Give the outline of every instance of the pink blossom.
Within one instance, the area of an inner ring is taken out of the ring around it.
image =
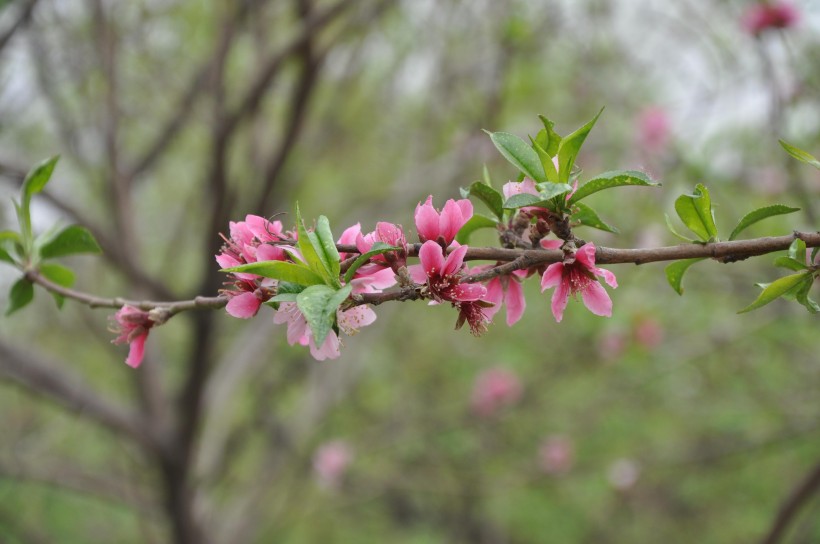
[[[595,247],[593,243],[587,243],[576,251],[574,259],[567,259],[563,262],[554,263],[547,268],[542,277],[541,286],[542,292],[549,288],[556,287],[552,299],[552,312],[557,322],[561,322],[570,294],[574,295],[580,292],[585,306],[595,315],[611,317],[612,303],[608,294],[595,276],[602,276],[610,287],[617,288],[617,281],[613,273],[595,266]],[[554,248],[556,241],[542,240],[541,245],[546,248]]]
[[[492,368],[483,372],[476,378],[471,399],[471,405],[474,413],[482,417],[490,417],[504,407],[513,405],[520,399],[523,389],[520,381],[515,373],[503,368]]]
[[[662,325],[656,320],[650,317],[641,318],[634,326],[634,331],[635,341],[643,348],[649,350],[657,349],[663,341],[664,333]]]
[[[356,238],[356,246],[360,253],[365,253],[371,250],[374,243],[379,242],[402,249],[374,256],[371,260],[372,263],[384,267],[390,267],[396,274],[400,268],[406,266],[406,259],[407,245],[405,236],[401,226],[386,222],[378,222],[374,231],[365,235],[359,234]],[[362,274],[366,274],[368,269],[366,265],[361,272]]]
[[[343,478],[349,466],[353,460],[353,454],[352,450],[346,442],[339,440],[334,440],[323,444],[315,451],[313,458],[313,469],[319,484],[327,489],[337,489],[341,484]]]
[[[492,278],[486,285],[487,293],[483,300],[493,303],[492,307],[486,309],[485,312],[489,319],[493,319],[495,315],[501,308],[502,303],[506,305],[506,322],[508,326],[512,326],[522,317],[526,307],[526,303],[521,282],[527,275],[527,270],[518,270],[509,275]]]
[[[533,180],[529,178],[524,178],[524,180],[520,182],[508,182],[501,188],[506,202],[511,197],[518,194],[529,194],[537,196],[539,193]]]
[[[568,437],[560,435],[552,435],[542,442],[539,448],[539,465],[542,471],[548,474],[563,474],[569,471],[574,463],[575,457],[575,448],[572,440]]]
[[[274,324],[287,324],[287,340],[290,345],[299,344],[305,346],[309,346],[311,355],[317,360],[336,359],[341,355],[340,349],[341,343],[336,331],[330,330],[321,346],[316,345],[315,340],[304,316],[295,302],[282,302],[274,317]],[[344,311],[337,311],[337,324],[340,330],[349,336],[355,335],[360,329],[373,323],[377,317],[374,311],[366,305],[359,305]]]
[[[645,151],[651,154],[662,152],[668,145],[670,137],[670,121],[666,112],[663,108],[656,106],[651,106],[642,110],[637,117],[637,135],[638,145]]]
[[[749,7],[742,17],[741,22],[744,29],[752,35],[758,35],[766,30],[778,28],[783,29],[794,26],[799,21],[799,13],[795,6],[789,2],[783,1],[774,1],[772,2],[759,2]]]
[[[455,200],[449,199],[440,213],[432,204],[432,196],[428,196],[426,203],[417,205],[415,212],[415,223],[420,241],[425,242],[429,240],[437,242],[445,248],[450,245],[461,228],[473,215],[473,205],[468,199]]]
[[[112,324],[110,330],[119,336],[111,342],[115,344],[129,343],[129,354],[125,363],[133,368],[139,367],[144,357],[145,342],[151,329],[155,324],[149,313],[129,305],[125,305],[111,318]]]
[[[599,339],[597,346],[598,355],[603,360],[607,362],[615,362],[622,356],[627,346],[627,340],[622,332],[618,331],[611,331],[603,334]]]
[[[407,267],[412,279],[417,283],[426,283],[429,293],[435,302],[449,302],[460,311],[456,328],[460,328],[465,321],[469,324],[472,333],[477,335],[485,331],[489,319],[486,313],[487,303],[480,300],[486,297],[486,288],[478,283],[461,283],[464,256],[468,250],[468,246],[460,246],[455,249],[445,258],[443,247],[431,240],[427,240],[418,251],[421,264]]]

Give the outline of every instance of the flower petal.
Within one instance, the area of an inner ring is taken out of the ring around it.
[[[129,366],[133,368],[138,368],[140,365],[144,357],[145,344],[148,334],[147,332],[134,338],[129,345],[129,354],[125,362]]]
[[[491,320],[501,308],[503,297],[503,290],[500,279],[496,277],[490,280],[486,285],[486,293],[482,300],[493,303],[493,306],[485,309],[485,314]]]
[[[434,240],[439,236],[439,214],[432,205],[432,196],[428,196],[426,203],[417,205],[414,217],[417,231],[421,241]]]
[[[589,242],[577,250],[575,257],[577,262],[578,262],[591,271],[594,271],[595,265],[596,249],[594,243]]]
[[[603,277],[608,285],[613,288],[617,288],[618,286],[617,280],[614,274],[610,271],[605,269],[599,268],[595,268],[594,272],[598,275]]]
[[[457,272],[462,268],[464,257],[469,248],[465,245],[462,245],[453,250],[447,257],[441,272],[442,276],[455,274]]]
[[[227,302],[226,309],[231,316],[243,319],[247,319],[255,316],[260,308],[261,302],[252,292],[244,292],[233,297]]]
[[[561,281],[557,286],[553,294],[551,301],[551,310],[557,322],[561,322],[565,308],[566,308],[568,301],[570,287],[568,278],[566,281]]]
[[[427,276],[432,277],[443,275],[443,270],[445,267],[445,260],[442,248],[435,241],[429,240],[422,245],[419,251],[419,258]]]
[[[597,281],[593,281],[586,286],[582,292],[582,299],[586,307],[595,315],[610,317],[612,312],[612,302],[606,290]]]
[[[419,284],[423,284],[427,283],[428,278],[427,274],[422,265],[418,264],[416,265],[412,265],[407,267],[408,272],[411,278],[414,282]]]
[[[540,245],[545,249],[560,249],[564,242],[563,240],[555,239],[540,239]]]
[[[505,300],[507,306],[506,311],[506,322],[508,326],[514,325],[522,316],[526,307],[526,303],[521,283],[510,277],[507,288]]]
[[[541,285],[541,290],[542,292],[549,288],[556,287],[562,282],[564,267],[563,263],[560,262],[551,264],[545,271],[542,276]]]
[[[466,302],[479,300],[485,298],[486,294],[486,288],[482,285],[478,283],[461,283],[452,288],[452,290],[448,293],[453,297],[451,300]]]

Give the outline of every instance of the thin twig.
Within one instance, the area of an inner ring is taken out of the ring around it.
[[[790,524],[797,516],[802,507],[806,505],[813,495],[820,491],[820,462],[813,467],[806,478],[797,485],[781,507],[771,526],[770,530],[761,542],[761,544],[775,544],[781,541],[784,536],[786,531]]]

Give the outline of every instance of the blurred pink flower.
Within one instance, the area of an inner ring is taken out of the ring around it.
[[[649,106],[644,109],[638,114],[637,121],[637,142],[640,148],[644,151],[651,154],[660,153],[667,147],[670,137],[670,128],[671,123],[667,113],[664,109],[658,106]]]
[[[491,368],[483,372],[476,378],[471,398],[471,405],[474,413],[482,417],[490,417],[503,408],[515,404],[521,397],[523,388],[517,375],[510,370],[502,368]]]
[[[663,326],[656,319],[649,317],[642,317],[634,324],[634,335],[636,343],[643,348],[647,350],[652,350],[658,347],[662,344],[664,336]]]
[[[416,228],[421,242],[425,242],[429,240],[439,243],[442,247],[450,246],[461,227],[473,216],[473,207],[471,202],[466,199],[456,201],[452,199],[448,199],[440,213],[432,204],[432,196],[428,196],[424,204],[418,204],[414,215]]]
[[[613,362],[618,360],[623,354],[626,348],[627,342],[623,333],[619,331],[610,331],[604,333],[599,339],[597,346],[599,358],[607,362]]]
[[[575,459],[575,450],[573,441],[568,437],[561,435],[553,435],[546,438],[541,444],[539,448],[539,466],[542,471],[548,474],[562,474],[568,472],[573,466]]]
[[[627,458],[621,458],[613,462],[610,466],[607,473],[607,478],[611,486],[619,491],[626,491],[634,487],[640,477],[641,467],[635,460]]]
[[[549,288],[556,287],[552,297],[552,312],[557,322],[561,322],[570,294],[575,295],[580,291],[584,305],[593,313],[600,316],[611,316],[612,303],[608,294],[599,282],[596,276],[602,276],[610,287],[617,288],[617,281],[615,275],[609,271],[595,266],[595,255],[596,249],[593,243],[587,243],[576,251],[574,260],[550,264],[542,276],[541,287],[542,292]],[[543,239],[540,244],[547,249],[556,249],[556,245],[561,240],[549,240]]]
[[[775,28],[784,29],[794,26],[799,20],[800,15],[796,8],[792,3],[781,0],[782,1],[761,2],[751,5],[743,15],[741,21],[743,28],[752,35],[758,35],[766,30]]]
[[[320,485],[327,489],[338,489],[342,482],[344,476],[353,460],[353,452],[346,442],[339,440],[334,440],[323,444],[315,451],[313,458],[313,467],[315,475]]]
[[[117,344],[129,343],[129,354],[125,362],[133,368],[139,367],[144,357],[145,342],[148,336],[149,331],[155,324],[149,313],[129,305],[125,305],[110,318],[111,322],[110,331],[120,335],[111,342]]]

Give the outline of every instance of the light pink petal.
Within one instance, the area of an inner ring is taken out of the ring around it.
[[[568,302],[569,292],[569,280],[565,281],[561,281],[556,287],[551,300],[551,310],[557,322],[561,322],[563,314]]]
[[[507,289],[505,300],[507,306],[506,313],[506,322],[508,326],[514,325],[522,316],[525,310],[526,306],[522,285],[511,277]]]
[[[337,321],[340,327],[348,336],[352,336],[362,328],[371,324],[376,321],[377,315],[369,306],[364,305],[360,305],[345,311],[337,313]]]
[[[129,366],[133,368],[138,368],[140,365],[144,357],[145,344],[148,334],[147,332],[134,338],[129,345],[129,354],[125,362]]]
[[[462,219],[461,209],[453,199],[448,199],[440,215],[439,224],[439,234],[444,237],[446,244],[452,241],[461,225]]]
[[[338,337],[335,332],[330,331],[326,337],[321,347],[317,347],[313,338],[310,339],[310,354],[317,360],[322,361],[326,359],[337,359],[340,355],[339,345],[340,345]]]
[[[284,250],[280,247],[269,244],[262,244],[256,248],[256,261],[283,261],[287,259],[287,256]]]
[[[486,294],[483,299],[484,301],[493,303],[493,306],[484,310],[485,314],[491,320],[501,308],[503,297],[503,289],[499,278],[492,278],[486,285]]]
[[[540,239],[540,245],[545,249],[560,249],[564,242],[563,240],[555,239]]]
[[[360,223],[357,223],[344,230],[337,243],[342,244],[355,244],[357,237],[361,232],[361,228]]]
[[[541,290],[542,292],[549,288],[555,287],[562,283],[564,267],[563,263],[558,263],[553,263],[547,268],[542,276],[541,285]]]
[[[221,253],[221,254],[214,256],[219,265],[223,268],[231,268],[243,264],[237,259],[229,255]]]
[[[434,240],[439,236],[439,213],[432,207],[432,196],[429,196],[424,205],[419,204],[416,209],[414,217],[417,231],[421,241]]]
[[[430,277],[443,275],[443,270],[445,267],[445,260],[441,246],[432,240],[428,240],[421,247],[419,251],[419,258],[427,276]]]
[[[617,280],[614,274],[610,271],[605,269],[599,268],[595,268],[594,272],[598,275],[603,277],[608,285],[613,288],[617,288],[618,286]]]
[[[486,297],[486,288],[482,285],[478,283],[461,283],[453,288],[452,293],[456,300],[466,302],[479,300]]]
[[[582,292],[582,299],[586,307],[595,315],[610,317],[612,312],[612,302],[606,290],[596,280],[587,285]]]
[[[463,199],[456,201],[456,203],[460,209],[462,217],[462,226],[473,216],[474,210],[472,203],[469,199]]]
[[[459,271],[462,267],[464,258],[469,248],[465,245],[458,247],[447,256],[446,261],[442,270],[441,275],[451,275]]]
[[[596,249],[594,243],[590,242],[578,249],[575,256],[577,262],[578,262],[588,269],[593,271],[595,268]]]
[[[253,293],[246,292],[231,298],[227,304],[226,309],[231,316],[243,319],[254,317],[260,308],[261,302]]]
[[[412,265],[407,267],[408,272],[410,276],[414,283],[420,284],[424,284],[428,282],[428,277],[422,265],[418,264],[416,265]]]
[[[391,269],[374,265],[369,267],[364,274],[358,275],[364,267],[360,268],[357,272],[357,276],[350,282],[353,287],[353,293],[368,293],[377,292],[390,287],[396,284],[395,274]],[[422,267],[415,265],[421,274],[419,283],[425,283],[427,278]]]

